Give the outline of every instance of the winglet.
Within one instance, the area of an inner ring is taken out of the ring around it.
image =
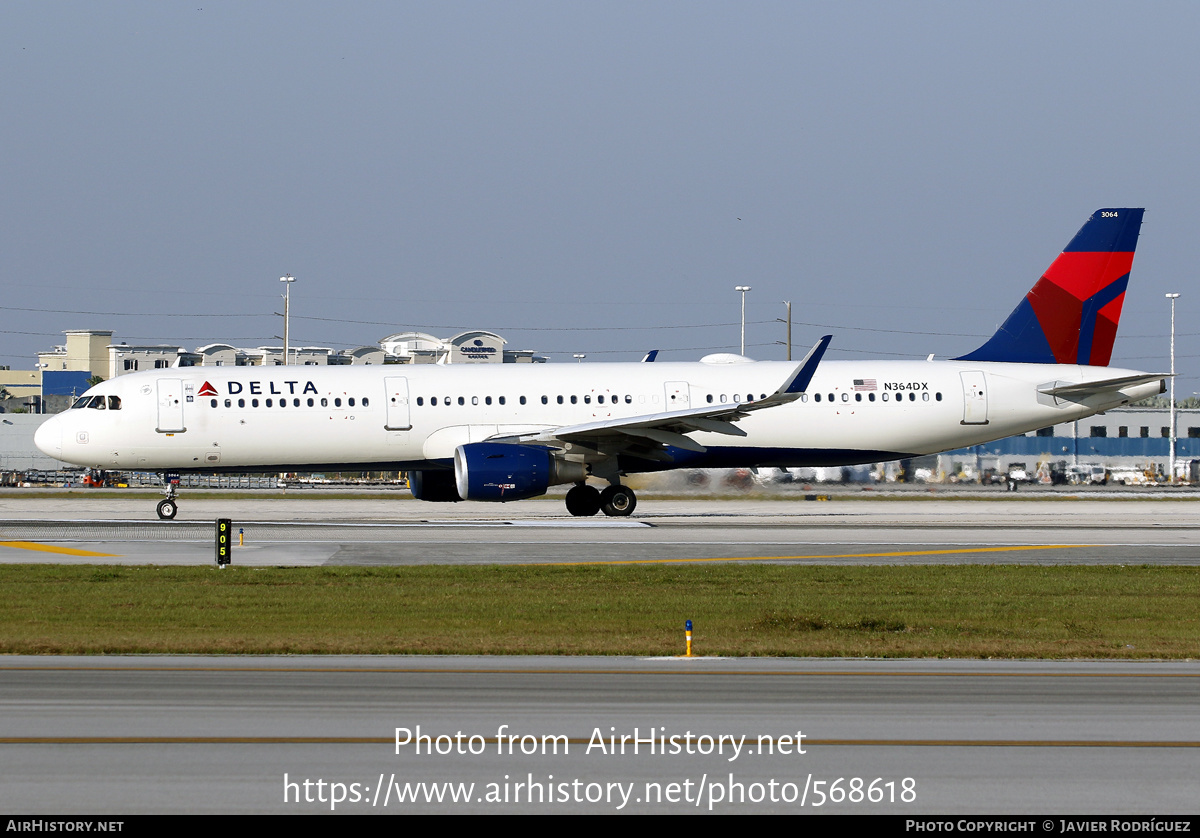
[[[657,348],[647,353],[641,360],[641,361],[645,363],[654,362],[659,352]]]
[[[789,380],[785,382],[777,392],[781,394],[798,394],[806,391],[827,348],[832,339],[832,335],[825,335],[809,351]]]

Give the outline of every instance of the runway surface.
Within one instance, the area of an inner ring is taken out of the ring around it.
[[[745,500],[658,501],[645,498],[631,519],[566,517],[557,498],[508,504],[425,504],[409,500],[183,500],[180,519],[168,523],[153,520],[153,500],[84,496],[74,500],[0,498],[0,563],[28,562],[203,565],[213,563],[213,520],[228,516],[244,542],[233,550],[233,562],[246,565],[333,565],[587,563],[746,561],[843,564],[948,563],[1100,564],[1200,564],[1200,506],[1188,499],[1115,498],[938,500],[913,498],[816,502]]]
[[[0,661],[0,806],[25,813],[238,812],[820,812],[1044,814],[1195,813],[1195,764],[1200,755],[1200,665],[1193,663],[1070,663],[574,658],[13,658]],[[427,754],[407,740],[428,735]]]

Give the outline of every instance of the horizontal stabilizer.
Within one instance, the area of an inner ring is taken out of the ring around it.
[[[1048,385],[1040,387],[1038,391],[1042,394],[1071,399],[1076,399],[1098,394],[1111,393],[1132,386],[1136,386],[1170,378],[1170,374],[1144,374],[1087,382]]]

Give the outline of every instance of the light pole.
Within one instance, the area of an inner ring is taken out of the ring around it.
[[[1176,432],[1175,376],[1175,301],[1181,295],[1178,293],[1168,293],[1164,295],[1171,302],[1170,364],[1171,382],[1169,395],[1170,401],[1169,468],[1168,481],[1169,485],[1175,484]]]
[[[753,289],[749,286],[745,286],[739,285],[734,287],[736,291],[741,292],[741,333],[740,354],[745,356],[745,293]]]
[[[285,283],[285,300],[283,344],[284,365],[289,365],[289,337],[290,315],[290,286],[296,280],[289,274],[280,278],[281,282]]]

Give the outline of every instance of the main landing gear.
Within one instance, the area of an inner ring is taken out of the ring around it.
[[[179,482],[178,475],[163,475],[164,488],[163,493],[166,498],[157,504],[157,513],[160,520],[171,520],[175,518],[178,510],[177,497]]]
[[[629,487],[621,485],[610,485],[601,492],[592,486],[581,483],[571,488],[568,492],[565,499],[567,510],[573,516],[586,517],[593,516],[602,510],[607,516],[622,517],[631,515],[636,506],[636,495]]]

